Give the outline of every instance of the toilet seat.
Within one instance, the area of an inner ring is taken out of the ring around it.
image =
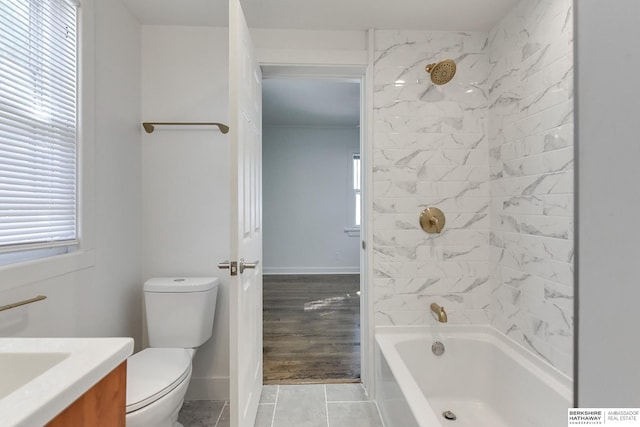
[[[191,354],[188,350],[179,348],[148,348],[127,358],[127,379],[126,412],[130,413],[146,406],[163,397],[174,389],[191,374]]]

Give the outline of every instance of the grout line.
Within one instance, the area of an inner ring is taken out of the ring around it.
[[[376,400],[372,400],[373,403],[375,404],[378,415],[381,423],[382,427],[385,427],[385,422],[382,416],[380,409]]]
[[[215,427],[217,427],[219,424],[220,420],[222,416],[223,411],[224,413],[224,408],[228,405],[228,401],[225,401],[225,402],[220,412],[220,413],[217,418],[215,423]]]
[[[278,400],[279,395],[280,387],[278,384],[276,387],[276,396],[275,398],[273,411],[271,423],[271,427],[275,427],[274,422],[275,424],[275,418]]]
[[[325,409],[326,413],[327,427],[330,427],[329,423],[328,404],[327,391],[326,384],[323,384],[324,395],[325,401]]]
[[[367,399],[367,401],[372,401],[371,396],[367,389],[366,388],[363,383],[360,383],[360,388],[363,392],[364,394]]]

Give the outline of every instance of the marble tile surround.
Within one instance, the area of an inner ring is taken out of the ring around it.
[[[573,320],[573,180],[573,115],[571,5],[569,0],[523,0],[489,33],[461,33],[418,31],[375,31],[374,73],[373,216],[374,311],[376,325],[435,323],[428,309],[432,301],[446,306],[450,324],[491,324],[571,376]],[[455,60],[459,69],[453,81],[444,86],[432,85],[423,66],[448,58]],[[419,229],[418,215],[427,206],[437,206],[447,214],[446,228],[441,235],[430,235]]]
[[[428,306],[434,301],[446,306],[451,323],[488,323],[487,308],[490,303],[489,262],[489,159],[487,122],[489,58],[485,51],[488,38],[487,33],[461,33],[406,31],[375,31],[374,90],[373,196],[374,305],[376,325],[403,324],[423,324],[432,321]],[[443,86],[432,85],[424,69],[426,64],[452,58],[457,64],[457,73],[454,80]],[[428,206],[437,206],[446,213],[446,227],[440,235],[428,234],[420,229],[418,221],[420,212]]]
[[[492,301],[489,309],[491,324],[568,375],[572,376],[573,330],[573,157],[573,65],[572,2],[561,0],[521,1],[489,34],[489,139],[491,214],[490,255],[490,281]]]

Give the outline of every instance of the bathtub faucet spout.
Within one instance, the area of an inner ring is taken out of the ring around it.
[[[431,311],[436,314],[438,321],[442,323],[447,323],[448,319],[447,314],[443,306],[441,306],[436,303],[432,303],[431,306]]]

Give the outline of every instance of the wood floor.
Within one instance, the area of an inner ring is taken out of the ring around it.
[[[263,344],[264,384],[282,384],[360,382],[360,314],[359,275],[264,275],[263,280]]]

